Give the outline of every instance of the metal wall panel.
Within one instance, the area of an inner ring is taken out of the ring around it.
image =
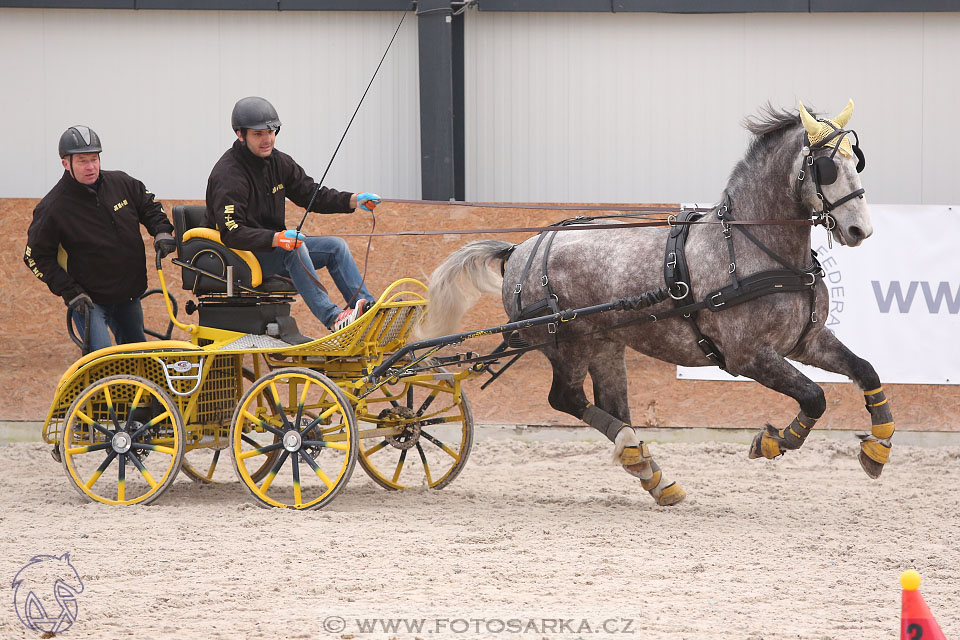
[[[863,178],[869,200],[880,203],[946,204],[960,202],[960,162],[955,151],[960,141],[953,113],[960,97],[960,78],[953,67],[960,56],[960,16],[953,14],[750,14],[722,15],[495,13],[469,12],[466,24],[466,133],[467,199],[560,202],[711,202],[717,200],[735,163],[745,152],[749,137],[739,122],[768,102],[776,107],[795,108],[798,99],[834,116],[852,97],[858,105],[850,125],[858,131],[868,160]]]
[[[87,124],[100,133],[105,149],[101,159],[104,168],[122,169],[144,181],[160,198],[203,198],[210,168],[233,141],[228,119],[235,100],[248,95],[262,95],[275,103],[284,124],[276,146],[291,155],[316,179],[320,178],[400,18],[400,12],[355,12],[125,11],[0,9],[0,86],[5,87],[0,114],[16,153],[3,153],[0,197],[41,197],[53,186],[63,172],[55,152],[59,135],[68,125]],[[344,190],[371,190],[393,198],[420,196],[418,63],[415,19],[406,21],[343,145],[325,183]]]

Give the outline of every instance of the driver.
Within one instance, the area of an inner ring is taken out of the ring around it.
[[[358,206],[370,212],[381,202],[379,196],[371,193],[352,194],[317,185],[290,156],[274,148],[281,125],[278,115],[271,103],[260,97],[247,97],[238,101],[233,108],[231,124],[237,138],[211,170],[206,191],[207,225],[218,229],[224,244],[232,248],[252,251],[260,262],[264,277],[275,275],[289,276],[310,310],[325,326],[334,331],[341,329],[358,318],[376,298],[368,290],[345,241],[335,236],[306,236],[296,230],[287,230],[285,222],[285,198],[315,213],[353,213]],[[349,308],[340,310],[317,280],[314,270],[326,267]]]
[[[100,164],[101,143],[97,134],[86,125],[69,127],[59,138],[59,153],[64,171],[63,176],[35,208],[28,232],[24,261],[38,279],[42,280],[55,295],[61,296],[68,307],[79,335],[84,335],[86,322],[89,317],[89,350],[93,351],[111,346],[111,331],[119,344],[145,341],[141,297],[147,286],[145,249],[140,229],[142,223],[154,238],[154,247],[161,258],[176,249],[173,229],[161,205],[140,181],[121,171],[102,171]]]

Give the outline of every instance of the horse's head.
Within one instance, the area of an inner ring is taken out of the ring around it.
[[[844,109],[835,119],[818,119],[809,114],[801,102],[799,106],[800,118],[805,130],[804,143],[799,159],[800,169],[797,173],[799,180],[799,191],[803,204],[818,213],[836,240],[844,245],[856,246],[872,234],[872,227],[859,174],[864,168],[865,160],[855,131],[844,129],[851,117],[854,106],[852,99]]]

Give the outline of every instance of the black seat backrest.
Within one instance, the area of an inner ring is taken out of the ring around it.
[[[173,220],[176,233],[176,239],[178,246],[178,254],[182,254],[182,249],[181,244],[183,235],[187,230],[198,227],[207,227],[206,220],[206,207],[203,205],[176,205],[173,209]]]

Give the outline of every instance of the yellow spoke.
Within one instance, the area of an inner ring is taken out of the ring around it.
[[[296,507],[302,507],[302,502],[301,487],[299,482],[294,482],[294,503]]]
[[[298,405],[306,405],[306,398],[308,389],[311,383],[311,380],[307,379],[303,385],[303,389],[300,395],[299,401]]]
[[[117,502],[121,502],[125,501],[125,481],[118,481]]]
[[[325,419],[329,417],[338,410],[340,409],[339,404],[335,403],[329,408],[320,414],[319,417],[321,420]]]
[[[113,405],[111,396],[109,390],[109,386],[103,387],[103,392],[106,404],[109,409],[113,409]]]
[[[238,459],[243,460],[259,455],[266,455],[270,452],[263,452],[258,448],[242,452],[236,456]]]
[[[260,487],[260,491],[265,494],[269,489],[273,481],[276,476],[275,472],[271,471],[266,477],[264,481]]]
[[[82,411],[83,410],[77,409],[76,414],[82,421],[88,425],[93,426],[96,422]]]
[[[276,407],[280,407],[281,403],[278,391],[273,380],[269,381],[269,389],[271,390],[274,401]]]
[[[319,466],[314,469],[315,473],[324,483],[328,488],[333,488],[333,483],[330,479]]]
[[[161,414],[151,419],[147,424],[151,426],[156,426],[164,419],[171,417],[171,413],[168,409]]]
[[[97,481],[102,475],[102,471],[98,470],[94,472],[94,473],[86,483],[84,484],[85,488],[90,489]]]
[[[131,410],[139,406],[139,402],[142,396],[145,389],[144,387],[139,387],[138,385],[136,393],[132,401],[131,406]]]
[[[459,460],[459,454],[453,450],[446,444],[442,444],[440,448],[456,460]]]
[[[333,442],[324,440],[325,445],[324,446],[328,448],[336,449],[345,451],[349,450],[349,442]]]
[[[171,456],[175,455],[176,452],[174,448],[157,446],[151,450],[167,454]]]
[[[398,462],[392,480],[392,482],[396,483],[400,475],[402,467],[405,461],[405,457],[401,457]]]
[[[363,453],[367,456],[369,456],[378,451],[389,444],[385,439],[379,443],[368,449]]]
[[[145,468],[142,470],[137,469],[152,488],[158,487],[156,482],[148,470]]]

